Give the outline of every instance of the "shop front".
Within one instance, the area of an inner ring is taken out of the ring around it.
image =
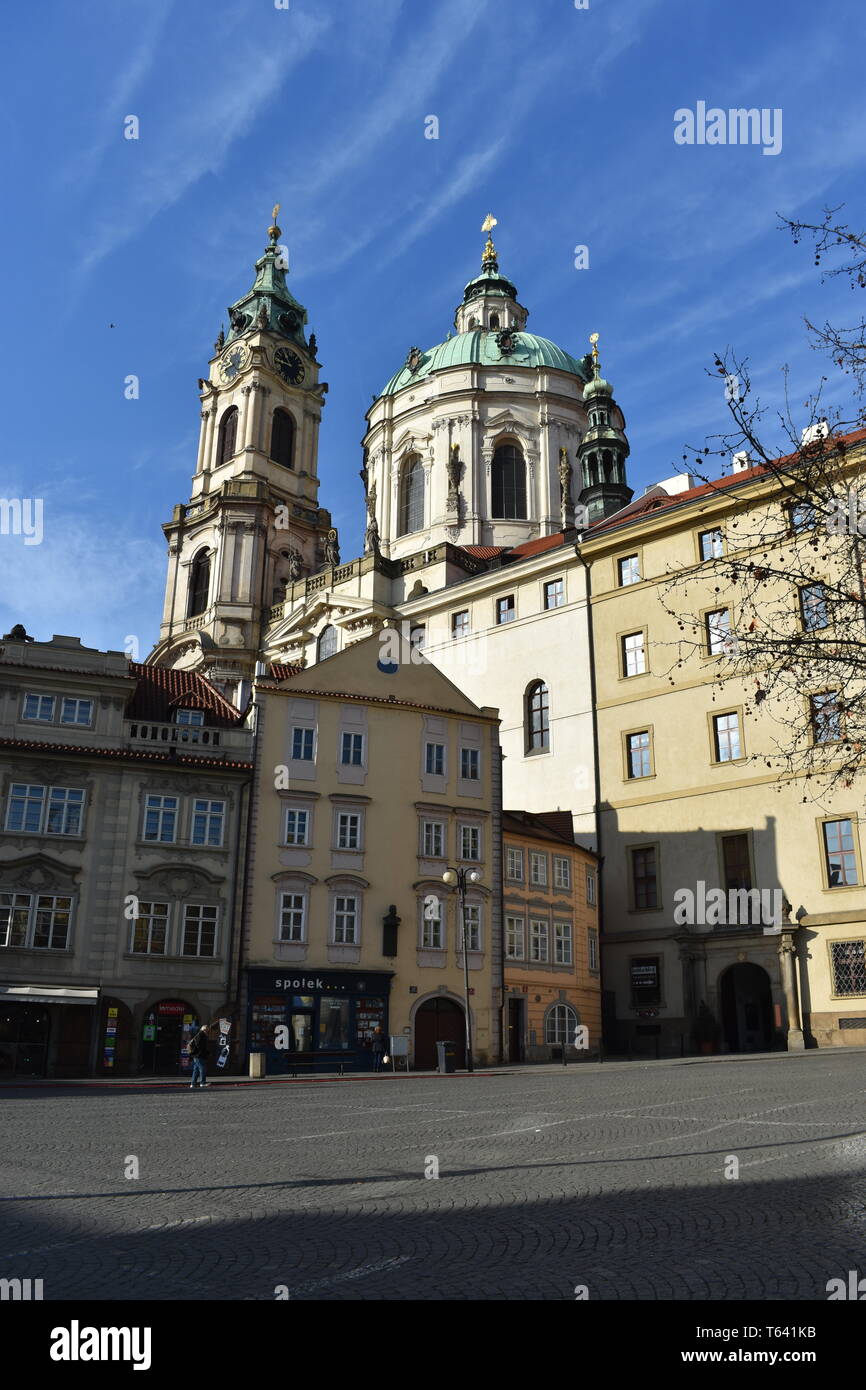
[[[185,1049],[200,1024],[195,1010],[184,1001],[175,999],[164,999],[155,1003],[145,1010],[142,1027],[141,1046],[141,1069],[145,1074],[171,1076],[183,1075],[191,1070],[192,1061]],[[111,1040],[107,1034],[106,1044]]]
[[[292,971],[252,970],[248,971],[248,1052],[265,1053],[267,1074],[320,1070],[373,1070],[372,1039],[378,1027],[388,1036],[388,1005],[392,973],[386,972],[313,971],[305,968]]]
[[[0,984],[0,1079],[38,1079],[46,1077],[82,1077],[89,1075],[94,1016],[99,994],[98,988],[71,988],[57,986]]]

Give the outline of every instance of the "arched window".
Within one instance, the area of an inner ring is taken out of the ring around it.
[[[549,719],[549,689],[543,681],[537,681],[528,687],[525,698],[525,745],[527,753],[548,749],[550,744]]]
[[[550,1008],[546,1016],[544,1024],[544,1039],[546,1044],[573,1044],[576,1028],[579,1022],[577,1012],[571,1005],[564,1003],[557,1003]]]
[[[321,631],[317,643],[317,661],[323,661],[336,654],[338,646],[337,630],[334,626],[328,625]]]
[[[236,451],[238,416],[238,408],[232,405],[222,416],[219,427],[217,449],[217,466],[232,458]]]
[[[492,514],[493,518],[516,519],[524,519],[526,515],[526,489],[525,466],[521,451],[514,444],[503,444],[495,450],[492,465]]]
[[[289,412],[281,408],[277,408],[273,414],[271,439],[270,458],[278,464],[289,469],[293,468],[294,434],[294,421]]]
[[[402,474],[399,516],[399,536],[423,529],[424,521],[424,471],[421,459],[415,454],[407,460]]]
[[[495,313],[490,314],[489,324],[490,328],[498,330],[500,327],[500,322],[499,315]]]
[[[195,556],[191,566],[189,583],[187,617],[195,616],[205,611],[208,604],[211,558],[208,549],[202,549]]]

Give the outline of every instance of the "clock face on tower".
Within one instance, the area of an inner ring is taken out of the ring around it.
[[[249,357],[248,350],[245,344],[233,344],[225,353],[219,365],[219,372],[221,380],[225,383],[233,382],[246,365]]]
[[[274,353],[274,365],[285,382],[292,384],[298,384],[304,380],[305,374],[305,368],[299,356],[288,348],[280,347]]]

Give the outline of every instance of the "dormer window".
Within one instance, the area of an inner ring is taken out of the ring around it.
[[[178,708],[175,712],[175,723],[179,725],[200,727],[204,725],[204,711],[186,708]]]

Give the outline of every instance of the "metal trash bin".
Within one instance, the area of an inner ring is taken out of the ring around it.
[[[438,1069],[440,1073],[453,1074],[456,1070],[456,1064],[457,1044],[452,1041],[437,1041]]]

